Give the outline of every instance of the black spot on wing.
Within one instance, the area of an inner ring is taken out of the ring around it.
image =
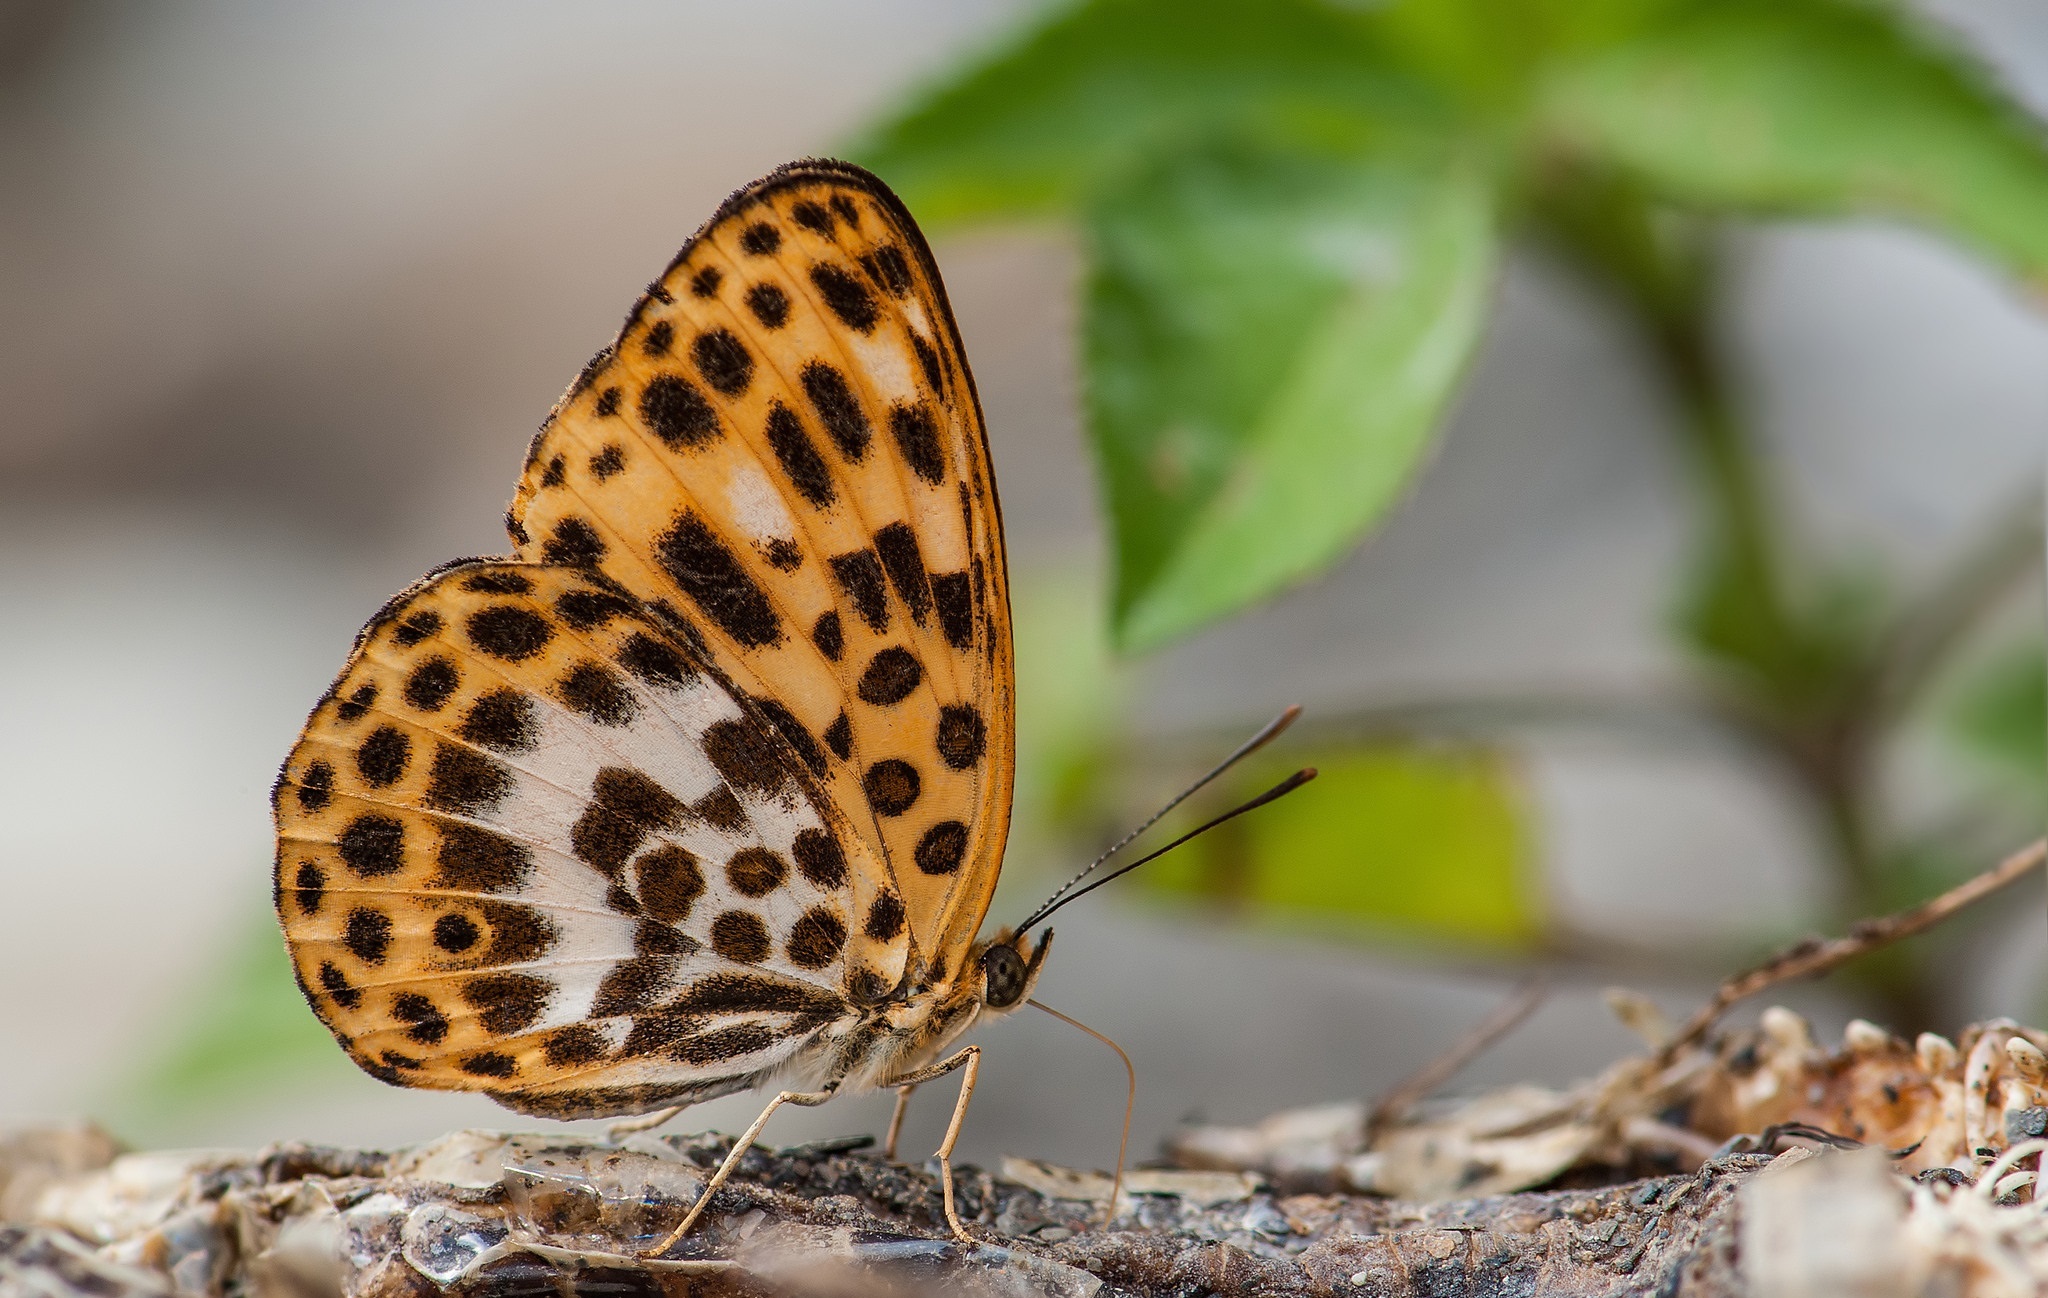
[[[438,632],[444,624],[439,614],[430,610],[422,610],[409,616],[399,623],[393,634],[394,642],[403,647],[412,647]]]
[[[698,859],[680,846],[668,845],[649,852],[634,862],[638,901],[647,914],[658,920],[673,924],[680,923],[687,918],[695,902],[705,891],[705,882]]]
[[[790,210],[790,216],[798,225],[816,233],[829,236],[832,232],[833,224],[831,213],[824,207],[810,200],[797,202]]]
[[[823,777],[827,768],[825,758],[816,740],[787,706],[772,697],[758,696],[754,700],[773,728],[795,751],[814,776]]]
[[[720,721],[707,728],[702,741],[704,751],[729,786],[758,793],[772,793],[788,782],[791,777],[770,734],[750,718]]]
[[[466,628],[472,644],[484,653],[502,660],[516,662],[531,658],[544,648],[552,637],[552,630],[540,616],[529,609],[519,605],[499,604],[480,609],[468,618]]]
[[[902,249],[898,245],[888,244],[877,248],[861,257],[862,264],[873,280],[892,296],[899,298],[906,297],[914,286],[910,269]]]
[[[557,695],[573,709],[595,723],[615,727],[629,725],[638,714],[639,706],[634,696],[616,672],[601,663],[586,660],[572,668],[556,686]]]
[[[719,435],[720,427],[716,411],[695,387],[678,375],[664,374],[651,379],[642,392],[638,405],[643,420],[659,439],[671,449],[679,451],[705,445]]]
[[[567,1068],[599,1061],[609,1053],[608,1041],[595,1026],[588,1024],[575,1024],[555,1030],[542,1040],[543,1055],[549,1065],[556,1068]]]
[[[838,266],[821,262],[810,269],[810,277],[827,306],[842,323],[862,334],[871,333],[879,318],[879,311],[872,293],[859,279]]]
[[[634,611],[634,605],[626,598],[607,591],[577,588],[565,591],[557,597],[555,606],[557,614],[574,630],[584,632],[606,624],[614,617],[631,615]]]
[[[699,335],[692,344],[692,353],[700,374],[713,389],[726,396],[733,397],[742,394],[750,384],[754,366],[754,359],[739,338],[728,329],[716,328]]]
[[[890,646],[878,652],[871,660],[858,683],[856,692],[863,701],[876,706],[889,706],[900,702],[914,692],[923,679],[923,669],[916,657],[900,646]]]
[[[437,809],[468,815],[479,815],[494,810],[512,788],[513,780],[509,769],[495,760],[467,747],[437,743],[428,786],[422,797],[423,804]]]
[[[461,997],[478,1015],[485,1030],[497,1035],[509,1035],[529,1029],[544,1012],[553,987],[547,979],[531,974],[491,974],[470,979],[461,989]]]
[[[392,726],[386,725],[375,729],[356,750],[356,764],[359,774],[372,787],[387,787],[403,777],[409,763],[412,742],[405,733]]]
[[[932,608],[932,597],[927,574],[915,533],[905,522],[894,522],[880,529],[875,535],[876,548],[892,585],[911,613],[915,622],[923,626]]]
[[[891,407],[889,421],[892,434],[906,462],[918,477],[933,485],[943,484],[945,476],[945,463],[939,440],[936,422],[928,403],[897,403]]]
[[[864,458],[873,433],[865,413],[843,374],[831,364],[814,361],[805,365],[800,374],[800,381],[816,413],[841,453],[849,462],[857,464]]]
[[[882,564],[873,549],[863,549],[829,558],[828,563],[841,590],[870,629],[877,632],[885,632],[890,622]]]
[[[791,850],[799,872],[816,887],[830,891],[844,887],[847,880],[846,858],[838,842],[825,830],[813,827],[800,831],[793,842]]]
[[[969,839],[967,826],[958,820],[946,820],[935,824],[922,835],[914,851],[914,861],[920,872],[930,876],[945,876],[955,873],[963,862]]]
[[[474,921],[464,914],[448,913],[437,918],[433,927],[433,941],[438,948],[452,954],[459,954],[469,950],[480,940],[480,931]]]
[[[442,821],[438,826],[437,873],[430,886],[457,892],[511,893],[522,887],[532,871],[531,851],[523,844],[494,831],[457,821]]]
[[[550,459],[543,471],[539,484],[542,488],[555,488],[561,486],[566,478],[566,458],[558,453]]]
[[[955,649],[966,650],[973,645],[973,610],[969,575],[964,571],[952,573],[933,574],[930,579],[931,589],[941,628],[949,645]]]
[[[531,748],[537,740],[538,728],[531,700],[521,692],[507,688],[492,691],[478,697],[471,705],[457,733],[463,739],[502,752],[519,752]]]
[[[624,465],[624,451],[622,446],[617,443],[609,443],[589,458],[588,469],[592,477],[599,482],[603,482],[623,471]]]
[[[857,231],[860,227],[860,219],[858,209],[849,197],[843,193],[835,193],[829,201],[832,211],[851,229]]]
[[[620,961],[602,980],[591,1010],[592,1018],[606,1018],[643,1009],[665,990],[673,977],[675,960],[662,956],[640,956]]]
[[[466,591],[477,593],[512,595],[530,594],[533,588],[532,581],[522,574],[500,570],[486,570],[469,575],[461,581],[461,587]]]
[[[624,641],[617,654],[618,661],[629,672],[644,683],[671,689],[679,689],[697,680],[697,672],[676,649],[656,638],[642,633],[635,633]]]
[[[944,398],[943,371],[939,355],[930,343],[920,334],[912,329],[911,339],[922,369],[933,392]]]
[[[829,611],[819,617],[812,630],[812,640],[819,650],[829,661],[837,662],[843,654],[844,648],[843,628],[837,611]]]
[[[324,872],[312,862],[303,862],[298,866],[294,883],[294,897],[300,913],[310,916],[317,913],[322,905],[326,881]]]
[[[464,1073],[476,1076],[500,1079],[514,1077],[517,1072],[517,1061],[511,1055],[495,1051],[484,1051],[467,1056],[460,1061],[458,1066]]]
[[[345,700],[336,706],[336,716],[342,722],[352,724],[366,714],[374,704],[378,692],[375,684],[367,683],[357,687]]]
[[[571,515],[562,518],[555,524],[551,536],[543,545],[542,556],[547,562],[568,566],[595,566],[603,559],[607,548],[592,524],[583,518]]]
[[[672,348],[674,331],[672,323],[666,320],[660,320],[652,325],[643,339],[642,346],[645,353],[651,357],[659,357],[667,355]]]
[[[772,283],[760,283],[749,289],[745,295],[744,300],[748,308],[765,328],[772,330],[781,328],[787,322],[791,300],[782,288]]]
[[[873,940],[883,942],[891,941],[901,933],[904,927],[905,911],[902,901],[893,891],[882,891],[871,903],[863,927],[864,934]]]
[[[981,760],[986,748],[987,729],[981,714],[974,705],[962,703],[942,707],[936,738],[939,754],[947,766],[955,770],[970,770]]]
[[[738,240],[743,251],[752,256],[765,256],[773,253],[781,246],[781,234],[775,227],[765,222],[756,222],[745,229]]]
[[[355,818],[344,828],[337,841],[337,848],[343,861],[359,878],[377,878],[397,872],[403,866],[404,825],[396,819],[378,814],[365,814]]]
[[[849,760],[852,754],[852,736],[849,718],[843,709],[824,732],[823,737],[831,751],[842,760]]]
[[[681,801],[643,773],[626,767],[608,766],[600,769],[594,781],[592,800],[570,829],[571,848],[577,857],[609,876],[617,873],[650,833],[657,829],[673,829],[681,824],[684,807]]]
[[[317,760],[306,766],[298,781],[297,796],[301,808],[309,812],[316,812],[325,808],[331,800],[334,774],[333,768],[327,761]]]
[[[409,1026],[405,1034],[412,1040],[422,1045],[438,1045],[446,1038],[449,1028],[448,1019],[430,998],[416,993],[400,993],[393,998],[392,1015]]]
[[[777,643],[782,639],[781,621],[761,589],[701,518],[685,512],[656,541],[656,555],[664,570],[713,622],[744,647],[756,648]]]
[[[355,908],[348,916],[344,927],[343,944],[358,960],[373,965],[382,964],[389,947],[393,925],[389,917],[380,911],[368,908]]]
[[[779,855],[763,847],[753,846],[738,850],[725,864],[727,879],[731,886],[744,897],[759,898],[779,888],[789,874],[789,866]]]
[[[764,921],[750,911],[729,910],[720,914],[713,922],[711,929],[711,944],[714,952],[725,959],[742,964],[755,964],[766,958],[772,948]]]
[[[890,758],[876,763],[863,775],[862,782],[864,792],[871,807],[882,817],[900,816],[916,803],[921,793],[921,778],[915,767],[902,759]]]
[[[621,407],[622,394],[619,387],[614,386],[604,389],[593,406],[593,413],[599,418],[608,418],[616,415]]]
[[[459,684],[461,676],[452,660],[444,656],[436,656],[418,663],[408,675],[403,690],[403,697],[409,705],[420,711],[435,712],[442,708]]]
[[[486,965],[524,964],[539,960],[551,950],[559,936],[553,924],[542,911],[531,907],[496,901],[481,902],[491,932],[489,944],[479,961]]]
[[[323,963],[319,971],[318,978],[323,990],[343,1009],[352,1009],[361,1003],[361,992],[351,984],[341,970],[331,963]]]
[[[796,414],[779,402],[772,406],[766,423],[766,437],[784,472],[811,506],[822,509],[834,504],[835,490],[831,473]]]
[[[712,297],[717,291],[723,277],[721,272],[716,266],[706,266],[697,271],[690,280],[690,289],[693,295],[701,299]]]

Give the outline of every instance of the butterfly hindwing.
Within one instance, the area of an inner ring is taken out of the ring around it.
[[[300,982],[315,1008],[365,1069],[403,1084],[487,1091],[514,1108],[563,1116],[634,1111],[743,1088],[792,1060],[860,997],[896,985],[909,943],[870,942],[851,959],[847,939],[865,920],[852,881],[886,874],[765,715],[629,593],[589,569],[474,560],[448,567],[398,599],[372,623],[287,762],[276,793],[278,904]]]
[[[1008,826],[1012,768],[1012,676],[1008,597],[1000,519],[978,400],[934,261],[909,215],[877,179],[842,163],[796,163],[732,196],[635,307],[618,339],[589,365],[536,437],[509,519],[520,556],[548,564],[592,564],[643,601],[763,709],[886,870],[861,882],[853,950],[890,943],[906,928],[927,965],[943,965],[971,942],[989,903]]]

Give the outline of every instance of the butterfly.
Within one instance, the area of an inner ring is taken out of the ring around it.
[[[979,1057],[962,1035],[1028,1001],[1050,946],[1016,930],[979,937],[1002,861],[1015,771],[1012,641],[1003,532],[982,413],[936,263],[908,211],[878,178],[845,162],[789,164],[731,195],[636,303],[616,339],[587,364],[534,436],[506,521],[512,553],[441,565],[373,616],[286,760],[275,788],[275,899],[300,989],[352,1059],[375,1078],[403,1086],[480,1092],[518,1112],[567,1119],[649,1113],[773,1083],[782,1089],[700,1197],[679,1238],[777,1105],[884,1087],[906,1088],[963,1067],[962,1097],[941,1153],[947,1221],[958,1235],[949,1159]]]

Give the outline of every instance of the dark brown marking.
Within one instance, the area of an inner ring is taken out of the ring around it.
[[[652,325],[643,339],[642,346],[645,353],[652,358],[666,356],[672,348],[674,332],[673,324],[666,320],[660,320]]]
[[[728,881],[743,897],[756,898],[764,896],[781,886],[789,872],[788,863],[771,850],[757,846],[739,850],[726,863],[725,868]]]
[[[694,980],[671,1005],[673,1009],[703,1014],[786,1013],[808,1016],[833,1015],[845,1010],[844,1002],[838,997],[804,984],[755,973],[718,972]]]
[[[606,481],[624,470],[624,448],[616,443],[610,443],[589,458],[588,469],[593,478],[600,482]]]
[[[816,740],[787,706],[772,697],[760,696],[754,700],[773,728],[792,748],[814,776],[823,777],[827,768],[825,757]]]
[[[598,772],[593,784],[592,800],[570,830],[571,848],[578,857],[609,876],[616,874],[649,834],[657,829],[674,828],[682,822],[683,804],[659,784],[637,770],[609,765]]]
[[[872,808],[881,816],[892,817],[903,814],[917,801],[921,791],[921,779],[914,765],[900,759],[890,758],[876,763],[868,769],[862,780],[863,789]]]
[[[345,723],[352,724],[366,714],[373,705],[377,696],[377,686],[373,683],[367,683],[357,687],[344,701],[337,705],[336,714],[339,720]]]
[[[452,660],[444,656],[435,656],[417,664],[409,674],[403,689],[403,696],[408,704],[421,711],[434,712],[442,708],[459,684],[459,674]]]
[[[479,815],[495,809],[513,786],[512,773],[504,765],[470,748],[446,744],[437,744],[428,786],[422,797],[423,804],[437,809],[468,815]]]
[[[424,1066],[422,1060],[393,1050],[380,1051],[380,1060],[386,1065],[395,1069],[413,1070]]]
[[[644,920],[636,925],[634,941],[635,950],[637,955],[689,955],[701,949],[701,944],[668,924]]]
[[[678,1039],[670,1048],[670,1053],[683,1062],[699,1065],[708,1065],[741,1058],[768,1048],[775,1041],[775,1034],[765,1027],[755,1024],[740,1024]]]
[[[829,907],[819,906],[807,911],[792,927],[785,947],[791,962],[803,969],[821,969],[835,961],[844,947],[847,934],[844,922]]]
[[[459,1067],[464,1073],[475,1076],[501,1079],[513,1077],[517,1072],[517,1060],[509,1054],[493,1051],[483,1051],[466,1057],[460,1061]]]
[[[610,1051],[605,1036],[591,1024],[577,1024],[555,1030],[542,1040],[543,1056],[551,1067],[564,1068],[596,1062],[604,1058]]]
[[[526,845],[494,831],[456,821],[442,821],[438,826],[437,873],[430,886],[456,892],[502,893],[517,891],[524,883],[532,869],[531,851]]]
[[[899,298],[907,297],[914,283],[907,261],[901,248],[893,244],[878,247],[860,258],[871,278],[890,295]]]
[[[920,334],[911,329],[910,334],[913,346],[928,382],[934,393],[945,399],[942,364],[939,355],[930,343]]]
[[[878,633],[887,631],[889,614],[882,564],[873,549],[863,549],[831,557],[828,564],[842,591],[869,628]]]
[[[765,222],[756,222],[745,229],[738,240],[743,251],[754,256],[764,256],[774,253],[781,244],[781,233],[773,226]]]
[[[973,704],[946,705],[942,710],[936,736],[938,753],[949,768],[964,771],[972,768],[980,761],[986,749],[987,731],[982,716]]]
[[[876,896],[869,908],[863,928],[864,934],[871,939],[880,942],[892,941],[903,931],[905,916],[905,910],[902,902],[895,892],[885,890]]]
[[[537,740],[538,731],[531,699],[519,691],[500,688],[480,696],[471,705],[457,734],[470,742],[502,752],[520,752],[531,748]]]
[[[298,783],[297,796],[300,805],[305,811],[316,812],[325,808],[331,800],[334,772],[333,767],[325,760],[316,760],[305,767]]]
[[[480,651],[505,661],[520,662],[539,654],[552,637],[553,630],[536,612],[518,605],[503,604],[486,607],[472,614],[466,624],[469,639]]]
[[[675,649],[651,636],[636,632],[622,644],[618,652],[618,661],[632,675],[646,684],[672,689],[679,689],[697,680],[697,672]]]
[[[584,661],[572,668],[557,684],[556,692],[568,706],[595,723],[615,727],[629,725],[638,714],[639,704],[616,671],[596,661]]]
[[[819,889],[830,891],[844,887],[847,879],[846,859],[838,842],[824,830],[813,827],[799,831],[792,844],[792,852],[798,869],[807,880]]]
[[[810,278],[828,307],[845,325],[864,335],[872,332],[879,318],[879,311],[872,292],[857,278],[838,266],[821,262],[810,269]]]
[[[857,231],[861,225],[858,210],[850,198],[845,193],[835,193],[829,201],[832,211],[851,229]]]
[[[319,981],[324,991],[342,1008],[353,1009],[361,1002],[361,992],[350,984],[345,975],[331,963],[323,963],[319,971]]]
[[[674,974],[675,960],[664,956],[640,956],[620,961],[602,980],[591,1010],[591,1018],[604,1018],[630,1013],[643,1008],[667,988]]]
[[[356,817],[342,832],[337,843],[341,859],[358,876],[364,878],[382,877],[397,872],[403,864],[404,827],[400,821],[383,815],[367,814]]]
[[[753,964],[765,959],[771,951],[770,939],[765,925],[759,917],[749,911],[729,910],[719,915],[712,924],[711,939],[713,950],[720,956],[736,963]]]
[[[567,566],[591,567],[597,565],[607,552],[607,547],[593,525],[586,519],[571,514],[557,521],[548,540],[542,546],[542,556],[547,562]]]
[[[716,266],[706,266],[697,271],[690,280],[690,289],[693,295],[699,298],[709,298],[715,294],[722,280],[722,273]]]
[[[824,740],[833,753],[843,761],[852,758],[852,735],[849,718],[843,709],[824,733]]]
[[[833,366],[825,362],[813,361],[805,365],[800,374],[801,383],[817,415],[843,456],[850,462],[857,464],[863,459],[872,436],[872,430],[866,415],[843,374]]]
[[[745,303],[762,325],[771,330],[779,329],[787,322],[790,306],[790,300],[786,292],[774,283],[760,283],[749,289],[744,298]]]
[[[705,892],[705,883],[698,860],[681,846],[669,845],[654,850],[640,857],[635,863],[638,901],[647,914],[658,920],[678,925],[687,919],[695,902]]]
[[[771,408],[766,425],[766,437],[783,470],[804,498],[814,507],[822,509],[835,503],[835,490],[831,473],[794,412],[778,401]]]
[[[532,974],[514,973],[485,975],[471,979],[461,987],[460,997],[478,1013],[483,1028],[496,1035],[511,1035],[529,1029],[544,1012],[554,986],[549,980]]]
[[[931,589],[941,628],[949,645],[958,650],[970,649],[973,643],[973,613],[969,577],[965,571],[935,575],[930,578]]]
[[[624,1057],[637,1057],[668,1051],[679,1041],[692,1034],[703,1030],[708,1020],[702,1016],[679,1014],[665,1009],[635,1017],[625,1043],[620,1052]]]
[[[720,427],[716,411],[695,387],[676,374],[661,374],[649,381],[641,395],[638,406],[643,421],[669,449],[680,451],[705,445],[719,435]]]
[[[829,661],[839,662],[844,650],[844,635],[838,611],[829,611],[818,618],[812,630],[812,640],[819,650]]]
[[[911,404],[899,403],[891,407],[889,422],[892,434],[906,462],[919,478],[933,485],[942,484],[945,478],[945,460],[941,449],[936,422],[930,408],[925,402]]]
[[[648,296],[665,305],[673,304],[674,298],[661,282],[657,281],[648,285],[646,292]]]
[[[326,882],[324,872],[312,862],[302,862],[297,869],[294,882],[294,891],[297,907],[302,914],[310,916],[318,912],[322,904]]]
[[[579,588],[565,591],[558,596],[555,605],[558,615],[576,631],[587,631],[606,624],[614,617],[631,615],[634,610],[630,601],[616,594],[606,591]]]
[[[856,692],[863,701],[876,706],[890,706],[901,702],[912,694],[923,681],[923,668],[914,655],[900,646],[890,646],[876,653],[860,679]]]
[[[710,528],[694,514],[685,512],[655,542],[656,555],[665,571],[714,623],[745,648],[759,648],[780,642],[783,637],[780,618],[762,590]]]
[[[399,623],[393,634],[394,641],[402,647],[413,647],[439,631],[443,623],[439,614],[430,610],[422,610],[411,615]]]
[[[479,963],[486,965],[504,965],[532,963],[544,957],[559,939],[559,933],[545,913],[532,907],[497,901],[481,902],[485,919],[490,929],[489,945],[479,958]]]
[[[761,548],[763,557],[775,568],[783,572],[792,572],[803,566],[804,552],[791,538],[771,538]]]
[[[560,487],[566,479],[566,460],[562,455],[558,454],[551,458],[545,467],[539,483],[542,488],[549,489]]]
[[[449,1028],[448,1020],[432,1000],[420,994],[407,992],[396,995],[392,1002],[392,1013],[395,1018],[410,1025],[406,1032],[408,1038],[422,1045],[438,1045],[446,1038]]]
[[[707,728],[703,738],[703,749],[726,782],[735,788],[757,793],[773,793],[789,781],[790,774],[769,733],[749,717],[738,720],[722,720]]]
[[[615,416],[620,409],[622,398],[621,388],[615,386],[605,388],[594,404],[593,411],[597,417],[606,418]]]
[[[721,783],[689,807],[690,814],[700,820],[729,833],[739,833],[750,825],[745,810],[729,785]]]
[[[884,526],[875,535],[876,548],[891,584],[910,611],[916,624],[924,625],[933,605],[927,574],[915,533],[906,523],[896,522]]]
[[[943,876],[955,873],[963,863],[969,839],[968,826],[957,820],[945,820],[934,825],[922,835],[914,851],[914,861],[919,871],[930,876]]]
[[[437,918],[433,930],[433,939],[436,947],[453,954],[459,954],[472,948],[480,938],[481,934],[475,923],[467,916],[459,913],[447,913]]]
[[[389,917],[380,911],[366,908],[355,908],[348,914],[344,930],[343,945],[358,959],[367,964],[382,964],[389,947],[393,925]]]
[[[728,397],[734,397],[744,393],[750,384],[754,366],[754,359],[739,338],[729,330],[721,327],[701,333],[692,344],[692,354],[700,375],[716,391]]]
[[[815,202],[805,200],[794,204],[790,210],[790,217],[800,226],[816,233],[829,236],[832,231],[832,216],[827,209]]]
[[[461,584],[463,590],[474,593],[512,595],[531,594],[533,587],[532,581],[523,575],[498,569],[476,572],[466,577]]]

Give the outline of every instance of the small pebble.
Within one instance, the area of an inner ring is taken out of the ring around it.
[[[1358,1287],[1363,1287],[1370,1283],[1372,1278],[1370,1273],[1366,1271],[1361,1271],[1353,1274],[1349,1277],[1349,1284]]]
[[[2024,1140],[2048,1136],[2048,1107],[2036,1106],[2008,1113],[2005,1122],[2008,1141],[2015,1143]]]
[[[1661,1184],[1653,1181],[1643,1187],[1632,1196],[1632,1202],[1638,1206],[1646,1206],[1654,1202],[1660,1197],[1663,1188]]]
[[[1071,1238],[1075,1232],[1064,1227],[1054,1226],[1049,1226],[1036,1231],[1036,1238],[1048,1242],[1056,1243]]]

